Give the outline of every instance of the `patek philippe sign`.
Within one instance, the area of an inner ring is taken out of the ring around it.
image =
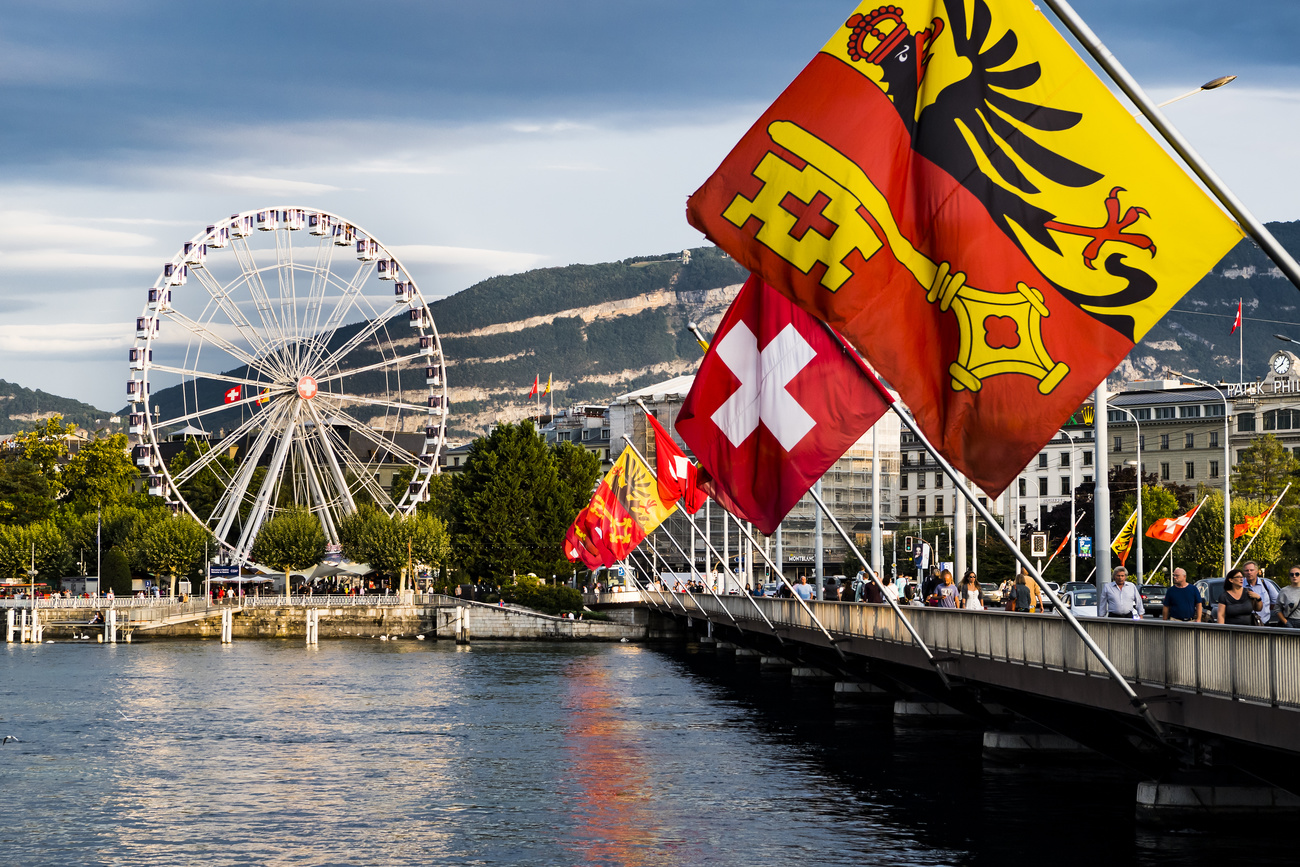
[[[1296,363],[1299,359],[1291,353],[1283,351],[1273,354],[1269,364],[1270,376],[1266,378],[1258,378],[1252,382],[1226,383],[1227,397],[1237,397],[1300,394],[1300,366]]]

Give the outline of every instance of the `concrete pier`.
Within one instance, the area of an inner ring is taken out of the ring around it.
[[[1248,818],[1294,816],[1300,813],[1300,797],[1280,789],[1264,786],[1231,785],[1147,781],[1138,784],[1136,796],[1137,816],[1139,821],[1173,827],[1193,827],[1203,831],[1207,819],[1237,816]]]

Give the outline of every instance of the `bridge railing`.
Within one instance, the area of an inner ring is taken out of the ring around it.
[[[1083,625],[1123,676],[1134,684],[1300,709],[1300,632],[1285,629],[1194,624],[1171,621],[1084,618]],[[909,606],[903,610],[927,645],[938,656],[965,656],[1106,678],[1106,672],[1063,618],[1053,614],[1026,614],[996,610],[974,611]],[[808,607],[833,636],[911,644],[911,636],[890,607],[875,604],[812,602]],[[685,596],[677,595],[687,612],[719,621],[735,619],[757,625],[764,623],[751,603],[738,597]],[[793,599],[755,599],[775,626],[819,632],[808,613]],[[664,601],[651,592],[642,596],[650,607],[682,613],[674,600]]]

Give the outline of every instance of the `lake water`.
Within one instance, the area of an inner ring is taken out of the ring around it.
[[[1268,865],[1294,862],[1288,830],[1274,834],[1255,822],[1250,837],[1153,833],[1134,826],[1132,781],[1114,772],[985,769],[976,730],[900,729],[883,708],[836,708],[825,691],[806,690],[711,657],[633,645],[484,643],[461,649],[448,643],[333,641],[312,649],[286,641],[140,643],[113,647],[86,644],[8,645],[0,654],[0,734],[20,738],[0,748],[0,789],[4,798],[0,864],[593,865],[857,865],[1224,864],[1230,858]]]

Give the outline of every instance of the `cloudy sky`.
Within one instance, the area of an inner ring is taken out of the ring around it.
[[[163,3],[140,0],[43,0],[39,3],[3,2],[0,32],[0,377],[111,408],[120,406],[132,325],[163,260],[205,225],[239,210],[280,203],[314,206],[345,215],[400,251],[427,294],[450,294],[492,274],[669,251],[702,242],[684,220],[684,200],[853,8],[852,0],[560,0],[312,2]],[[1155,98],[1168,98],[1225,73],[1240,76],[1234,85],[1171,105],[1168,114],[1258,217],[1268,220],[1300,219],[1300,4],[1292,0],[1237,0],[1227,14],[1219,0],[1075,0],[1077,9]]]

